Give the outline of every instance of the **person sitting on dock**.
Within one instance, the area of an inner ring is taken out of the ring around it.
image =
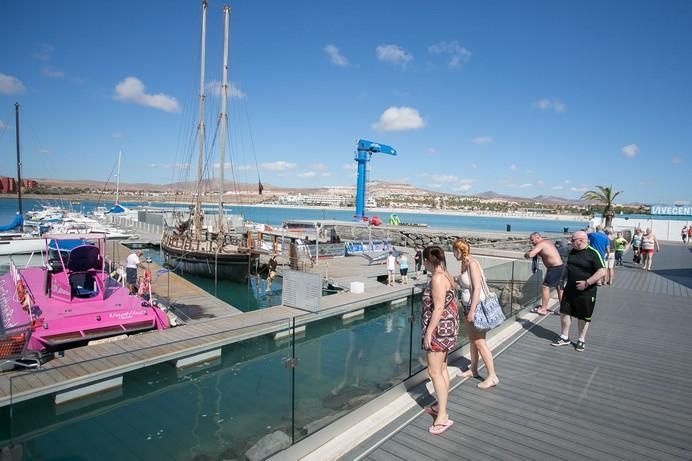
[[[273,281],[276,276],[277,265],[276,256],[272,256],[269,261],[268,264],[268,273],[266,291],[267,291],[271,290],[273,282]]]
[[[126,281],[131,295],[137,294],[137,268],[145,269],[145,266],[141,262],[140,258],[143,254],[142,250],[138,249],[132,253],[127,257],[126,270]]]

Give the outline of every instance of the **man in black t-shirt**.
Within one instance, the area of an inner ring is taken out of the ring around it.
[[[605,265],[602,257],[599,252],[588,244],[588,235],[581,230],[573,234],[571,239],[573,248],[569,253],[567,261],[567,279],[560,308],[561,320],[561,335],[551,345],[556,346],[571,345],[568,336],[572,317],[578,318],[579,336],[576,346],[576,350],[581,352],[585,350],[585,338],[595,305],[597,291],[596,284],[605,274]]]
[[[420,276],[421,269],[422,265],[422,250],[423,249],[416,245],[415,250],[415,254],[414,259],[416,274],[416,278],[417,280]]]

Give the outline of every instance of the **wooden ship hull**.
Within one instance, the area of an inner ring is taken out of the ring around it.
[[[185,236],[179,236],[171,234],[165,234],[161,242],[161,247],[165,263],[177,273],[183,275],[188,274],[201,276],[220,280],[243,281],[247,280],[249,274],[255,272],[259,262],[259,257],[262,252],[232,243],[221,244],[218,239],[199,240]]]

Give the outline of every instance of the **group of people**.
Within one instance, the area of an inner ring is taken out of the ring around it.
[[[461,316],[469,335],[471,356],[469,368],[460,374],[462,378],[474,377],[482,380],[477,386],[482,389],[488,389],[498,385],[500,381],[495,370],[492,352],[486,343],[486,331],[479,331],[474,326],[473,320],[478,306],[485,301],[485,275],[479,262],[471,256],[469,243],[459,239],[453,243],[453,255],[461,264],[460,273],[454,276],[448,273],[444,251],[438,246],[428,246],[422,253],[422,264],[431,275],[431,279],[423,294],[422,331],[422,347],[427,353],[428,370],[436,395],[437,403],[423,409],[435,418],[429,429],[430,434],[439,435],[454,424],[447,411],[447,405],[450,382],[447,366],[448,353],[455,349]],[[541,304],[533,310],[541,315],[547,315],[551,289],[557,289],[559,302],[560,333],[550,345],[559,347],[573,344],[568,337],[573,317],[578,320],[578,337],[574,347],[577,352],[585,351],[586,337],[595,307],[598,282],[606,276],[606,259],[590,241],[602,246],[604,240],[598,235],[595,240],[584,231],[577,231],[571,235],[571,247],[565,263],[554,243],[544,238],[538,233],[531,234],[530,238],[533,248],[525,254],[525,258],[541,258],[546,269],[541,296]],[[627,242],[622,236],[616,236],[613,244],[607,243],[605,248],[612,248],[614,264],[621,263]],[[485,379],[481,378],[478,367],[481,357],[488,373]],[[611,242],[604,232],[605,241]],[[457,299],[457,287],[461,293]],[[459,303],[463,311],[460,316]]]
[[[688,226],[689,225],[684,225],[681,230],[681,239],[682,237],[683,244],[687,245],[688,241],[692,244],[692,225]]]
[[[399,267],[400,283],[404,284],[408,284],[408,270],[409,268],[408,257],[406,253],[401,252],[395,257],[393,250],[390,250],[386,259],[388,278],[388,286],[393,287],[396,280],[395,274],[397,264]]]
[[[474,316],[479,304],[485,301],[483,269],[476,259],[470,255],[470,245],[464,240],[456,240],[453,245],[453,255],[461,264],[460,274],[453,276],[448,272],[444,250],[438,246],[428,246],[421,252],[422,265],[431,276],[431,280],[423,292],[422,309],[422,347],[427,355],[428,370],[437,398],[436,404],[424,409],[435,418],[428,431],[435,436],[441,434],[454,424],[447,411],[447,404],[450,382],[447,364],[448,354],[455,349],[461,317],[467,330],[470,341],[471,355],[469,368],[461,374],[461,378],[474,377],[480,379],[479,368],[479,358],[483,358],[488,376],[477,385],[482,389],[489,389],[499,384],[499,380],[495,371],[492,353],[486,342],[486,331],[477,330],[473,325]],[[460,296],[457,300],[457,286],[460,290]],[[459,300],[463,313],[459,314]]]

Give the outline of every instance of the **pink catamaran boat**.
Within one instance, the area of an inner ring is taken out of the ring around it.
[[[57,235],[45,237],[46,247],[44,267],[18,269],[11,262],[9,273],[0,276],[0,360],[40,359],[45,354],[84,344],[91,340],[155,329],[168,329],[169,322],[167,314],[140,296],[129,295],[129,290],[110,277],[105,261],[106,234],[88,234],[75,241],[75,235]]]

